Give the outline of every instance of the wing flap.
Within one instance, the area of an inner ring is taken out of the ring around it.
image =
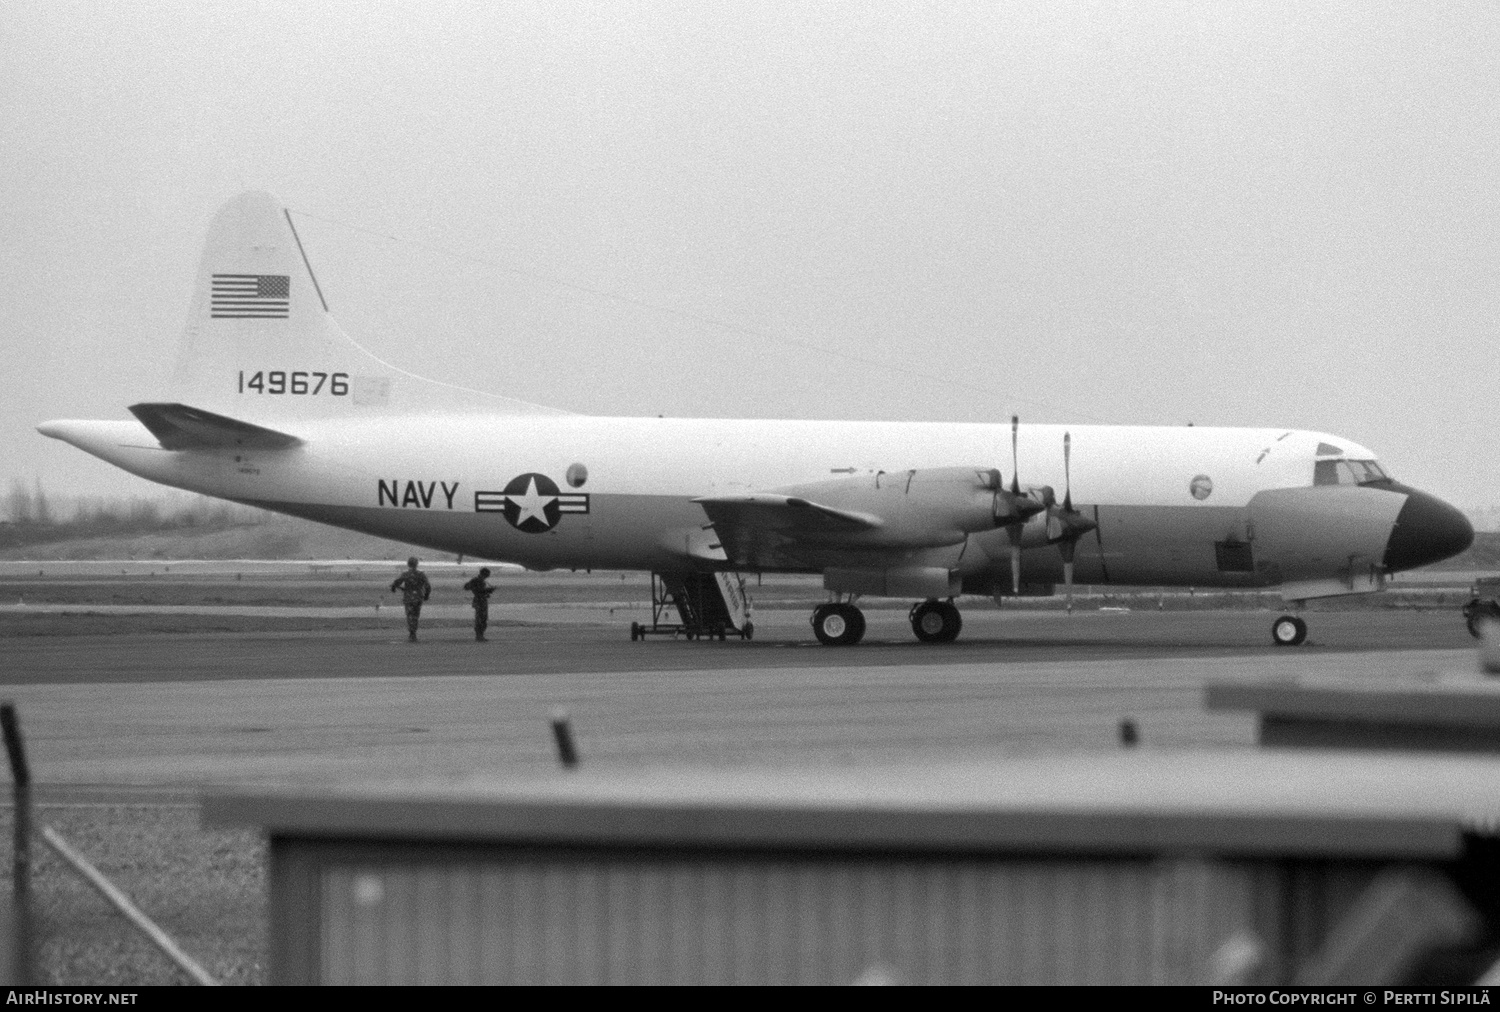
[[[303,439],[285,433],[178,403],[139,403],[128,408],[158,440],[164,449],[172,450],[209,449],[241,447],[260,449],[286,449],[303,444]]]

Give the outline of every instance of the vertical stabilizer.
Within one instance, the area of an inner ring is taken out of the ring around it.
[[[238,418],[356,417],[367,414],[476,411],[516,414],[558,413],[548,408],[417,377],[380,360],[349,338],[330,315],[286,210],[270,194],[249,191],[233,199],[219,212],[210,227],[177,364],[174,397],[183,403]]]

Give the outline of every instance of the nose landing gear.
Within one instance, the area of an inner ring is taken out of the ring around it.
[[[1473,637],[1478,638],[1482,637],[1484,624],[1500,622],[1500,579],[1490,577],[1477,580],[1471,589],[1472,597],[1463,607],[1462,611],[1468,630]]]
[[[862,612],[852,604],[837,602],[820,605],[814,610],[811,621],[815,635],[821,644],[831,646],[849,646],[859,643],[865,632],[866,624]]]
[[[1294,646],[1302,644],[1307,638],[1307,626],[1305,621],[1299,617],[1290,615],[1283,615],[1275,620],[1272,627],[1272,634],[1273,642],[1278,646]]]
[[[911,610],[909,617],[913,631],[919,641],[926,643],[950,642],[957,638],[962,628],[961,613],[951,601],[928,600],[917,604]]]

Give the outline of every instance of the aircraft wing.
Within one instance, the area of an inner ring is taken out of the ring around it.
[[[243,447],[261,449],[284,449],[299,445],[304,442],[298,437],[178,403],[139,403],[128,408],[159,441],[163,448],[173,450]]]
[[[799,544],[824,546],[842,537],[876,529],[885,522],[875,515],[823,505],[802,497],[773,493],[741,494],[701,497],[693,500],[703,507],[728,557],[738,564],[766,565],[799,562]]]

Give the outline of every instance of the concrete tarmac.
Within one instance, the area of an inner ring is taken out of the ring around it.
[[[0,683],[165,681],[360,676],[513,675],[623,671],[708,671],[732,668],[933,666],[1194,657],[1306,658],[1328,652],[1469,649],[1473,644],[1457,612],[1392,610],[1308,612],[1309,642],[1298,648],[1277,648],[1269,640],[1274,613],[1238,610],[1101,612],[967,610],[961,639],[951,644],[925,645],[915,641],[903,609],[869,609],[866,641],[850,649],[818,645],[803,611],[768,610],[757,613],[754,640],[692,641],[662,637],[630,642],[627,622],[608,615],[607,610],[523,605],[495,614],[486,643],[475,643],[471,629],[452,623],[465,615],[427,611],[419,645],[408,644],[400,609],[385,609],[380,628],[295,631],[161,633],[134,635],[11,635],[0,641]],[[525,619],[513,617],[521,607],[531,609]]]
[[[212,786],[538,774],[556,768],[548,722],[555,707],[569,711],[585,765],[600,767],[755,764],[848,765],[973,755],[1117,748],[1120,720],[1136,721],[1144,748],[1251,747],[1255,737],[1249,714],[1207,714],[1202,689],[1208,678],[1330,674],[1383,676],[1474,667],[1472,643],[1452,614],[1385,611],[1309,613],[1312,646],[1283,650],[1268,645],[1271,615],[1251,612],[1079,613],[972,612],[962,640],[945,646],[922,646],[911,640],[903,612],[871,610],[870,641],[856,648],[825,648],[812,643],[804,614],[764,613],[754,642],[632,641],[615,626],[505,626],[484,644],[460,627],[433,628],[413,647],[397,629],[272,633],[11,637],[3,641],[4,696],[18,702],[36,777],[45,791],[112,797],[140,789],[178,791]]]

